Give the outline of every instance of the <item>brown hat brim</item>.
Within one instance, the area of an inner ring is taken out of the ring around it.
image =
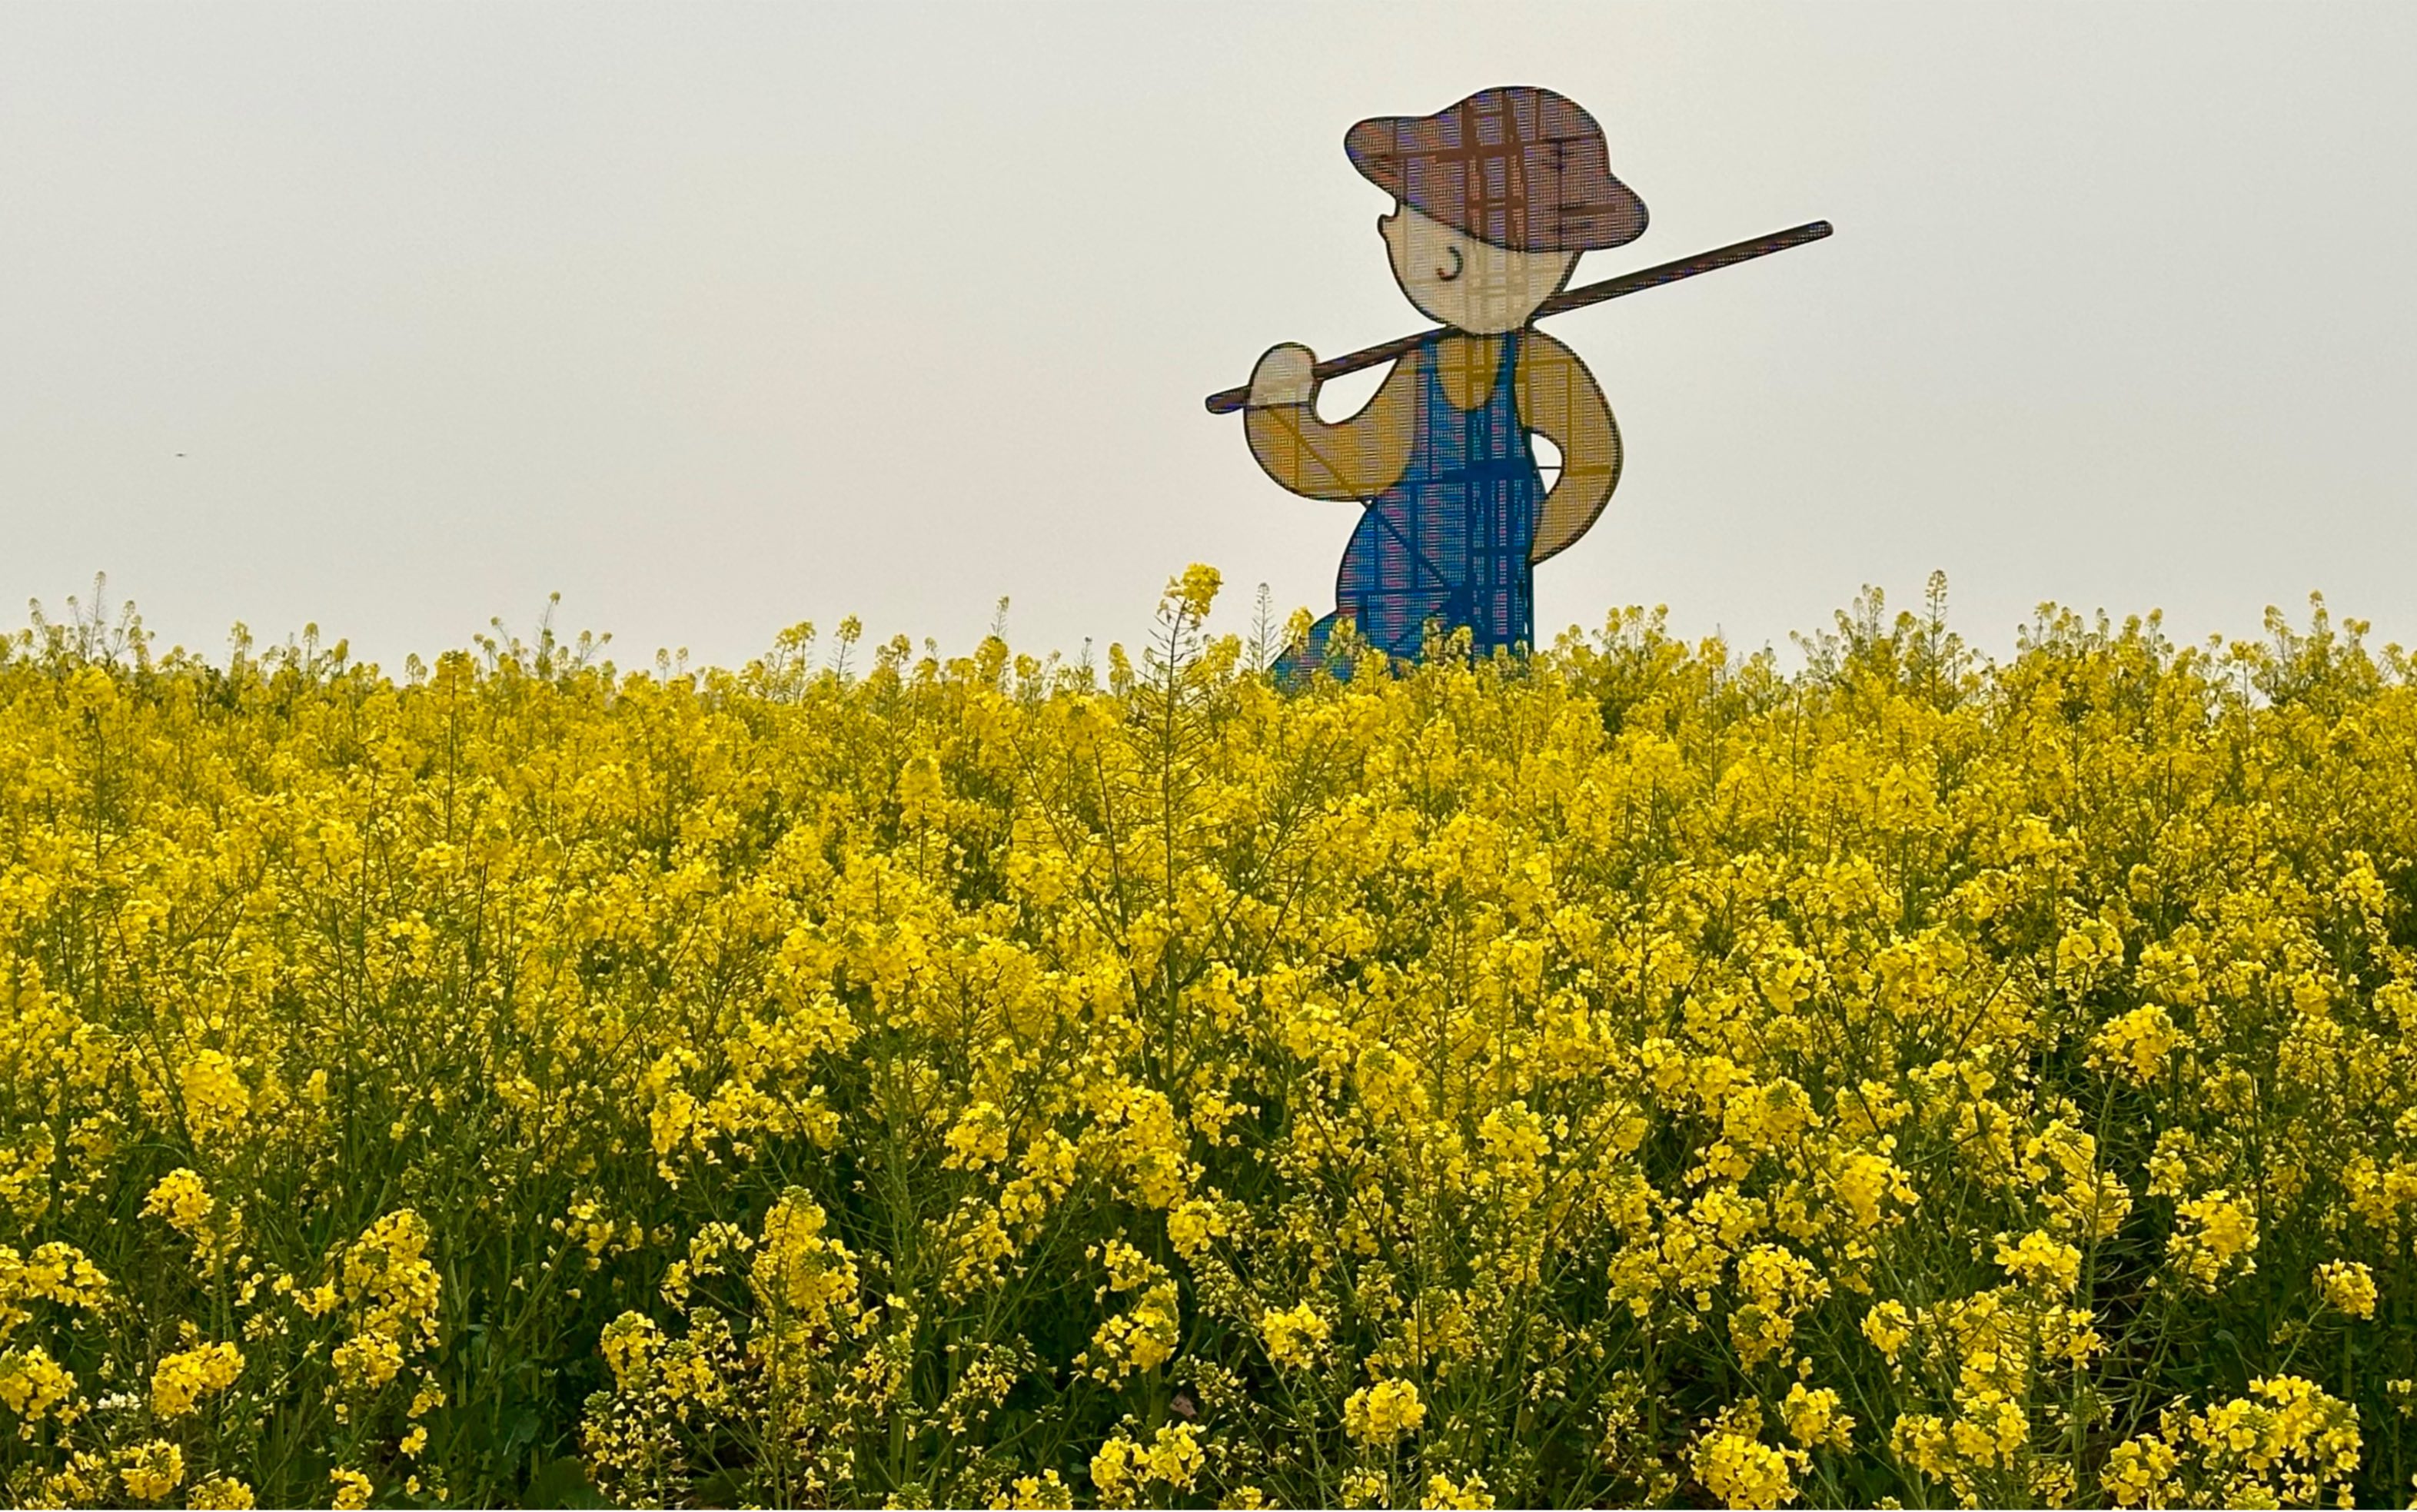
[[[1643,234],[1649,216],[1643,201],[1610,172],[1604,135],[1589,114],[1561,95],[1527,85],[1485,89],[1430,117],[1376,117],[1358,122],[1345,136],[1345,154],[1361,174],[1418,211],[1490,244],[1528,251],[1595,249],[1623,245]]]

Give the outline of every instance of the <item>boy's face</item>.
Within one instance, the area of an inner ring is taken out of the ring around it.
[[[1506,333],[1525,325],[1540,305],[1567,281],[1581,253],[1574,251],[1521,251],[1490,245],[1397,202],[1395,211],[1377,219],[1397,281],[1411,302],[1429,317],[1459,330],[1484,335]]]

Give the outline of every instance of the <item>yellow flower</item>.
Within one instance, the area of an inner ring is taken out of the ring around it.
[[[354,1469],[339,1468],[328,1472],[328,1478],[335,1488],[332,1505],[341,1512],[356,1512],[367,1506],[373,1493],[373,1485],[368,1476]]]
[[[2353,1504],[2349,1481],[2360,1466],[2363,1444],[2355,1409],[2298,1377],[2276,1377],[2252,1381],[2250,1394],[2195,1412],[2169,1411],[2156,1434],[2136,1436],[2110,1454],[2103,1482],[2112,1501],[2121,1505],[2172,1504],[2178,1479],[2202,1485],[2206,1500],[2229,1504],[2314,1504],[2330,1490],[2340,1505]]]
[[[1883,1202],[1893,1201],[1908,1207],[1916,1201],[1915,1194],[1902,1171],[1888,1157],[1867,1151],[1843,1157],[1833,1179],[1834,1187],[1857,1227],[1867,1232],[1897,1220],[1898,1217],[1884,1210]]]
[[[761,1304],[789,1324],[811,1326],[854,1308],[859,1283],[854,1259],[844,1245],[823,1234],[827,1220],[823,1208],[800,1188],[789,1188],[766,1217],[762,1238],[749,1273],[750,1286]]]
[[[1345,1429],[1353,1438],[1378,1447],[1392,1445],[1420,1428],[1425,1416],[1425,1406],[1414,1383],[1388,1378],[1353,1392],[1345,1401]]]
[[[119,1472],[128,1495],[137,1501],[158,1501],[167,1496],[182,1483],[185,1468],[181,1446],[165,1440],[154,1440],[133,1448]]]
[[[1497,1504],[1482,1476],[1473,1472],[1458,1482],[1439,1471],[1429,1475],[1421,1498],[1421,1508],[1492,1508]]]
[[[342,1283],[348,1300],[368,1302],[399,1320],[433,1327],[433,1312],[442,1282],[426,1254],[433,1234],[417,1212],[404,1207],[376,1219],[344,1253]]]
[[[179,1074],[186,1120],[196,1135],[205,1140],[240,1130],[250,1117],[253,1101],[231,1057],[219,1050],[203,1050],[182,1065]]]
[[[1902,1304],[1893,1300],[1887,1300],[1874,1306],[1866,1314],[1862,1327],[1864,1335],[1888,1361],[1893,1364],[1911,1333],[1911,1315]]]
[[[1196,563],[1190,566],[1168,585],[1167,596],[1178,604],[1183,613],[1195,621],[1206,617],[1222,585],[1222,575],[1215,567]]]
[[[616,1383],[627,1388],[642,1373],[661,1341],[661,1329],[652,1320],[635,1311],[625,1311],[604,1328],[599,1347]]]
[[[143,1208],[144,1217],[161,1217],[175,1230],[190,1238],[201,1238],[217,1205],[196,1172],[189,1168],[178,1168],[160,1179],[152,1188]]]
[[[943,1163],[945,1168],[980,1171],[1007,1159],[1010,1130],[998,1107],[987,1101],[978,1101],[968,1108],[946,1138],[950,1153]]]
[[[199,1399],[216,1394],[233,1384],[244,1369],[245,1358],[232,1343],[217,1342],[163,1357],[153,1372],[151,1386],[153,1411],[160,1419],[170,1420],[196,1412]]]
[[[2266,1353],[2321,1362],[2331,1323],[2379,1330],[2417,1216],[2417,998],[2406,817],[2417,813],[2417,665],[2320,616],[2238,644],[2175,648],[2158,627],[2045,612],[2000,662],[1869,599],[1793,670],[1628,612],[1517,659],[1361,658],[1349,680],[1268,675],[1279,614],[1243,639],[1206,633],[1222,582],[1203,567],[1169,582],[1149,649],[1046,661],[985,636],[960,655],[846,624],[822,657],[799,626],[745,667],[618,666],[543,634],[376,669],[306,637],[211,660],[76,619],[0,636],[0,1417],[8,1500],[40,1504],[496,1499],[496,1471],[445,1460],[439,1385],[518,1330],[596,1349],[600,1388],[540,1425],[616,1504],[854,1502],[986,1493],[1011,1504],[1630,1500],[2308,1504],[2391,1493],[2363,1438],[2417,1419],[2417,1390],[2387,1361],[2360,1407],[2290,1376],[2209,1398],[2207,1362],[2158,1343],[2279,1319]],[[240,1429],[259,1414],[327,1429],[251,1464]],[[1070,1331],[1099,1402],[1046,1379]],[[1089,1402],[1092,1482],[1054,1458]]]
[[[1145,1456],[1145,1468],[1149,1478],[1179,1491],[1190,1492],[1206,1459],[1198,1443],[1199,1431],[1194,1424],[1180,1424],[1160,1428]]]
[[[927,823],[933,816],[934,806],[944,796],[945,789],[938,764],[929,756],[920,755],[910,758],[901,765],[897,792],[908,821],[914,824]]]
[[[2167,1484],[2179,1461],[2173,1449],[2157,1437],[2139,1437],[2127,1441],[2110,1452],[2101,1481],[2110,1500],[2118,1506],[2170,1505],[2176,1498]]]
[[[111,1296],[108,1278],[82,1251],[55,1240],[40,1245],[29,1255],[22,1256],[15,1248],[0,1245],[0,1340],[29,1316],[19,1304],[37,1299],[86,1310],[98,1308]]]
[[[1173,1358],[1180,1335],[1180,1321],[1177,1289],[1171,1280],[1150,1285],[1130,1311],[1111,1317],[1095,1330],[1089,1351],[1077,1358],[1077,1365],[1088,1365],[1097,1380],[1120,1381],[1130,1373],[1151,1371]]]
[[[2003,1235],[1998,1241],[1995,1261],[2010,1277],[2056,1295],[2069,1295],[2078,1284],[2081,1257],[2075,1247],[2045,1233],[2033,1232],[2010,1244]]]
[[[2336,1261],[2318,1265],[2316,1275],[2318,1288],[2327,1302],[2351,1316],[2370,1320],[2374,1314],[2379,1293],[2368,1266],[2362,1263]]]
[[[1262,1314],[1261,1329],[1269,1358],[1281,1368],[1304,1369],[1314,1362],[1315,1351],[1330,1338],[1330,1325],[1305,1302],[1285,1310],[1269,1309]]]
[[[0,1400],[29,1426],[75,1396],[77,1378],[55,1361],[40,1345],[11,1349],[0,1354]]]
[[[1697,1480],[1714,1496],[1732,1508],[1772,1507],[1792,1504],[1798,1494],[1794,1474],[1804,1462],[1801,1451],[1771,1447],[1731,1427],[1708,1434],[1695,1450],[1694,1466]]]
[[[1785,1349],[1793,1337],[1795,1321],[1805,1309],[1827,1296],[1830,1289],[1809,1262],[1780,1246],[1757,1245],[1737,1262],[1738,1288],[1745,1302],[1728,1314],[1730,1337],[1742,1363],[1749,1368]]]
[[[1228,1232],[1226,1221],[1214,1204],[1193,1198],[1171,1211],[1167,1218],[1167,1237],[1178,1252],[1187,1258],[1196,1258],[1207,1249],[1211,1240]]]
[[[187,1504],[194,1509],[208,1509],[212,1512],[246,1512],[256,1505],[255,1494],[250,1485],[238,1478],[228,1475],[218,1475],[196,1482],[188,1492]]]
[[[995,1503],[996,1506],[1022,1512],[1035,1512],[1039,1509],[1056,1509],[1071,1508],[1072,1504],[1072,1489],[1065,1485],[1056,1470],[1051,1469],[1037,1476],[1028,1475],[1018,1477],[1013,1481],[1009,1492]]]
[[[1804,1449],[1831,1446],[1841,1449],[1849,1449],[1856,1418],[1838,1411],[1839,1396],[1831,1388],[1809,1389],[1801,1382],[1793,1383],[1779,1410],[1789,1435]]]
[[[1121,1434],[1110,1438],[1090,1459],[1089,1471],[1094,1489],[1102,1505],[1128,1505],[1141,1485],[1146,1473],[1147,1458],[1141,1447]]]
[[[367,1332],[347,1338],[331,1353],[330,1361],[340,1381],[350,1390],[373,1393],[397,1378],[403,1365],[403,1350],[401,1341],[383,1332]]]
[[[2090,1064],[2116,1070],[2136,1085],[2147,1085],[2162,1074],[2174,1049],[2188,1044],[2188,1038],[2178,1031],[2165,1007],[2151,1003],[2107,1021],[2096,1036]]]
[[[2237,1260],[2237,1271],[2243,1273],[2256,1270],[2253,1254],[2260,1239],[2256,1217],[2222,1188],[2202,1197],[2176,1203],[2177,1225],[2168,1246],[2169,1262],[2200,1292],[2213,1292]]]

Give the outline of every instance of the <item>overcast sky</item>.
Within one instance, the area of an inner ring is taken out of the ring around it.
[[[665,644],[735,663],[800,618],[970,646],[1009,595],[1011,638],[1035,650],[1137,635],[1167,575],[1200,559],[1233,584],[1220,616],[1239,628],[1252,583],[1323,612],[1354,508],[1285,495],[1199,401],[1285,338],[1334,355],[1423,325],[1391,283],[1373,220],[1389,203],[1346,164],[1340,139],[1362,115],[1428,113],[1489,83],[1548,84],[1590,109],[1653,220],[1637,243],[1582,261],[1581,281],[1822,217],[1833,239],[1556,321],[1607,391],[1628,446],[1627,473],[1598,527],[1538,573],[1540,630],[1660,601],[1681,630],[1784,645],[1873,582],[1908,603],[1944,567],[1960,627],[2000,652],[2037,601],[2166,613],[2178,634],[2255,633],[2261,609],[2318,590],[2384,636],[2417,643],[2416,5],[1423,6],[26,6],[0,10],[0,625],[107,576],[166,639],[220,651],[233,621],[277,640],[312,621],[383,661],[463,643],[494,614],[525,630],[555,589],[566,627],[609,629],[625,663]],[[1331,386],[1330,417],[1356,403],[1374,377]]]

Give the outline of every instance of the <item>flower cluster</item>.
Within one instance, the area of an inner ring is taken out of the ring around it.
[[[1519,661],[1455,658],[1280,685],[1281,616],[1243,638],[1206,632],[1220,579],[1198,567],[1169,584],[1155,642],[1072,663],[1018,656],[995,636],[963,658],[797,628],[743,669],[616,668],[597,643],[495,638],[389,672],[312,639],[210,661],[81,619],[0,639],[0,1499],[14,1504],[2200,1504],[2397,1500],[2417,1467],[2417,666],[2323,613],[2246,643],[2176,647],[2156,625],[2043,612],[2007,660],[1984,662],[1930,612],[1889,617],[1870,599],[1784,667],[1628,612]]]
[[[196,1411],[199,1401],[226,1389],[241,1375],[245,1363],[242,1353],[231,1343],[218,1342],[163,1357],[152,1375],[151,1385],[152,1409],[159,1419],[173,1420]]]
[[[2286,1376],[2254,1381],[2248,1395],[2193,1412],[2179,1404],[2165,1411],[2159,1431],[2128,1440],[2109,1453],[2104,1482],[2108,1498],[2119,1506],[2202,1506],[2316,1505],[2330,1497],[2343,1506],[2358,1504],[2350,1481],[2360,1466],[2363,1442],[2354,1409],[2301,1378]]]

